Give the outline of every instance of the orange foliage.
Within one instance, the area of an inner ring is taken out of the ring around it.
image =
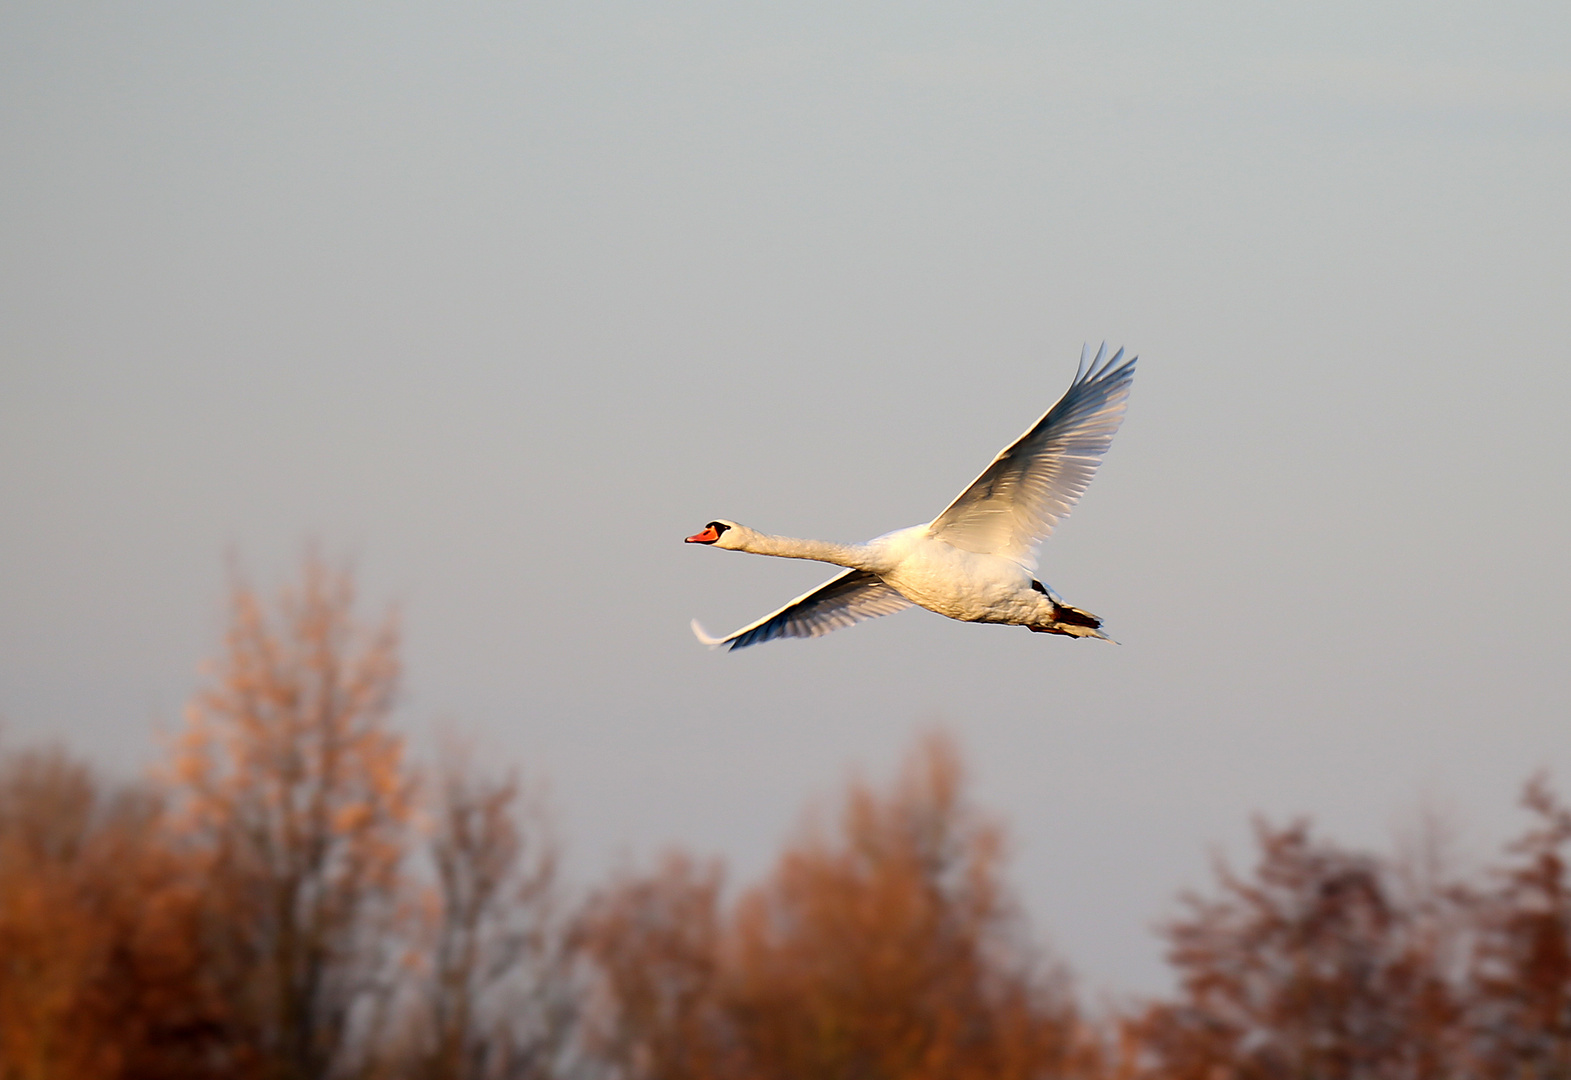
[[[352,619],[353,591],[348,575],[331,573],[316,556],[307,558],[300,587],[284,590],[276,618],[270,618],[256,594],[241,583],[234,586],[232,620],[212,684],[191,703],[172,769],[183,795],[188,837],[207,860],[211,908],[208,932],[215,946],[216,976],[236,1008],[242,1059],[277,1080],[308,1080],[341,1067],[349,1050],[350,1025],[388,997],[387,944],[400,888],[415,786],[389,718],[399,674],[394,623],[367,632]]]
[[[1215,895],[1185,897],[1186,912],[1165,929],[1179,986],[1174,994],[1097,1025],[1077,1012],[1066,976],[1032,945],[1005,879],[1003,830],[967,801],[959,752],[942,736],[922,740],[888,789],[853,782],[836,816],[799,833],[764,880],[727,902],[720,866],[672,853],[651,875],[622,875],[591,896],[571,921],[557,915],[556,850],[515,776],[487,778],[451,762],[431,794],[424,858],[415,858],[416,779],[390,718],[400,669],[393,621],[368,629],[354,620],[351,581],[309,557],[301,582],[272,609],[238,583],[224,652],[189,711],[162,791],[111,787],[59,752],[13,754],[0,761],[0,1080],[331,1080],[544,1080],[571,1075],[660,1080],[1555,1080],[1571,1077],[1571,811],[1538,779],[1524,795],[1535,822],[1483,886],[1464,887],[1316,839],[1306,824],[1257,828],[1259,863],[1246,875],[1219,866]]]
[[[1567,876],[1571,844],[1571,810],[1557,799],[1542,776],[1529,782],[1522,801],[1537,821],[1510,849],[1518,862],[1500,873],[1498,889],[1475,898],[1479,931],[1472,972],[1473,1076],[1506,1080],[1571,1077],[1571,876]]]
[[[922,743],[887,796],[859,783],[850,789],[836,835],[810,832],[785,852],[772,878],[746,895],[738,906],[731,938],[731,994],[754,1077],[990,1078],[996,1080],[1058,1074],[1072,1055],[1076,1018],[1062,984],[1036,964],[1001,879],[1002,837],[997,824],[979,817],[963,799],[960,759],[952,743],[935,735]]]
[[[698,865],[684,855],[669,854],[657,872],[645,878],[625,877],[591,899],[580,920],[579,939],[601,973],[598,1005],[589,1032],[592,1053],[616,1065],[624,1080],[713,1080],[738,1075],[721,979],[720,867],[716,864]]]
[[[1447,972],[1443,897],[1399,898],[1390,871],[1381,861],[1313,840],[1305,823],[1278,829],[1257,823],[1261,859],[1252,878],[1242,878],[1219,865],[1220,898],[1185,897],[1191,914],[1166,928],[1181,986],[1179,1001],[1154,1006],[1139,1026],[1141,1048],[1154,1076],[1169,1080],[1212,1080],[1217,1077],[1266,1080],[1300,1076],[1339,1080],[1442,1077],[1460,1052],[1461,1007]]]
[[[225,1013],[206,976],[198,931],[201,891],[191,862],[164,840],[160,803],[145,791],[108,791],[88,769],[55,751],[15,755],[0,769],[0,1080],[129,1080],[136,1077],[193,1078],[219,1075],[216,1052],[223,1040]]]
[[[586,941],[603,974],[607,1009],[602,1015],[602,1045],[631,1078],[798,1078],[803,1077],[909,1080],[1062,1076],[1085,1065],[1076,1015],[1060,977],[1037,961],[1001,880],[1002,840],[998,826],[976,815],[963,798],[959,755],[945,738],[924,741],[888,795],[853,784],[836,833],[809,832],[785,852],[774,874],[725,913],[719,907],[719,873],[674,855],[653,878],[625,880],[596,900],[585,923]]]

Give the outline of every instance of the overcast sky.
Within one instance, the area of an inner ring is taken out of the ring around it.
[[[368,615],[396,603],[407,631],[406,725],[419,739],[450,725],[548,781],[580,879],[674,843],[726,856],[742,878],[763,870],[809,801],[834,794],[854,767],[883,778],[925,725],[948,724],[969,754],[979,800],[1009,821],[1017,882],[1037,926],[1097,989],[1149,990],[1165,984],[1153,923],[1173,911],[1176,890],[1205,882],[1213,849],[1244,854],[1250,814],[1311,815],[1336,839],[1386,848],[1428,808],[1451,818],[1476,856],[1519,827],[1516,791],[1541,766],[1571,792],[1571,6],[1545,2],[1265,3],[197,3],[14,0],[0,8],[0,713],[10,746],[52,735],[128,773],[151,763],[223,631],[226,549],[269,589],[291,576],[307,539],[357,566]],[[1122,646],[959,624],[917,609],[822,638],[715,655],[693,641],[688,619],[728,632],[816,583],[828,568],[682,545],[715,516],[786,534],[855,541],[930,518],[1068,386],[1082,343],[1105,340],[1142,356],[1127,421],[1091,490],[1044,550],[1041,576],[1074,604],[1100,614]]]

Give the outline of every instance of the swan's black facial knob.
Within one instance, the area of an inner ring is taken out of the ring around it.
[[[730,528],[729,524],[717,521],[712,521],[705,526],[704,530],[685,539],[686,543],[712,544],[719,540],[722,534]]]

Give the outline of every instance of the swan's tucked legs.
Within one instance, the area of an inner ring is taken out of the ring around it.
[[[1063,598],[1048,586],[1038,580],[1032,579],[1031,588],[1045,596],[1056,605],[1062,606],[1063,602]]]

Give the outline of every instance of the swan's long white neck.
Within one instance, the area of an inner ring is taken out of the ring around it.
[[[729,530],[719,545],[751,553],[824,562],[845,567],[878,572],[876,554],[867,545],[851,545],[822,541],[764,534],[741,525]]]

